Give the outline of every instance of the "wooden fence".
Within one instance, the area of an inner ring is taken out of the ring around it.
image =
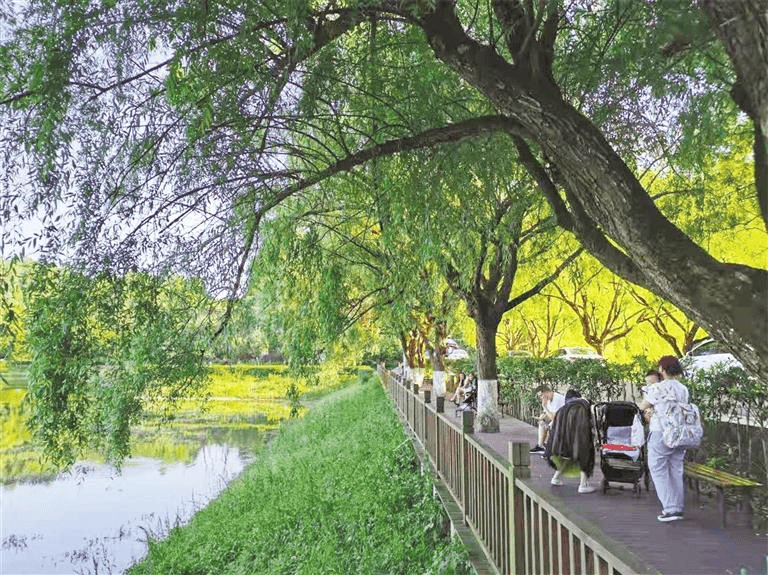
[[[494,572],[503,575],[588,575],[627,575],[635,573],[659,573],[641,562],[622,545],[608,539],[593,525],[577,516],[569,517],[551,501],[551,494],[530,482],[529,447],[527,442],[509,443],[509,463],[498,457],[473,438],[469,413],[460,426],[438,411],[434,403],[426,403],[422,397],[408,388],[405,382],[380,368],[379,374],[396,407],[429,457],[438,476],[462,511],[464,522],[473,532]]]

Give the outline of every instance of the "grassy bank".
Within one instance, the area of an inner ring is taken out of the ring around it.
[[[285,574],[358,573],[362,574],[467,573],[466,553],[460,543],[447,537],[442,509],[433,496],[430,476],[421,474],[410,443],[375,377],[321,399],[303,419],[284,424],[274,442],[258,456],[257,461],[216,500],[196,514],[187,526],[174,528],[165,540],[150,543],[148,557],[129,571],[130,575],[157,574]]]

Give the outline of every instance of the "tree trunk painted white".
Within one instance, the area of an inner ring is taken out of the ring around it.
[[[424,372],[424,368],[411,368],[410,372],[411,376],[411,382],[421,386],[423,385]]]
[[[476,422],[479,422],[481,432],[492,433],[499,432],[499,427],[500,413],[498,409],[497,384],[497,379],[487,380],[480,379],[478,382],[478,398]]]
[[[446,387],[445,384],[447,375],[445,371],[433,371],[433,392],[436,397],[441,397],[445,395],[445,391]]]

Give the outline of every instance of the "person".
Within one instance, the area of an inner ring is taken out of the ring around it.
[[[468,373],[465,378],[463,388],[462,398],[458,404],[458,410],[472,409],[472,410],[476,409],[476,376],[472,373]]]
[[[589,478],[594,470],[595,458],[592,416],[590,403],[576,390],[570,389],[565,396],[565,404],[556,412],[546,444],[545,456],[549,464],[555,471],[550,483],[556,486],[560,486],[564,484],[562,477],[578,470],[580,479],[578,493],[585,494],[594,492],[597,488],[589,483]]]
[[[651,411],[647,446],[648,452],[648,466],[663,512],[656,518],[663,523],[683,519],[685,496],[684,478],[683,474],[686,449],[682,447],[670,448],[664,443],[662,435],[663,430],[658,417]],[[644,397],[639,407],[645,411],[665,401],[676,401],[688,404],[689,394],[687,387],[678,381],[676,377],[683,376],[683,369],[678,359],[673,356],[664,356],[659,359],[658,369],[663,379],[644,388]]]
[[[652,385],[661,381],[662,377],[657,369],[651,369],[646,372],[645,377],[646,387]],[[649,423],[653,411],[653,407],[649,407],[643,410],[643,417],[646,423]]]
[[[536,446],[530,449],[530,453],[536,453],[543,454],[545,450],[544,445],[556,413],[565,403],[565,398],[562,394],[555,392],[547,385],[540,385],[535,389],[536,397],[541,403],[543,411],[538,418],[538,436]]]
[[[453,394],[448,400],[451,401],[458,406],[463,401],[466,391],[464,387],[465,383],[465,377],[464,373],[460,371],[458,374],[458,379],[457,386]]]

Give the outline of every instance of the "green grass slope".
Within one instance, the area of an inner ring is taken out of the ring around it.
[[[274,441],[246,472],[186,525],[174,528],[165,540],[150,543],[148,556],[128,572],[132,575],[273,574],[376,574],[469,573],[466,551],[459,541],[448,537],[443,510],[433,496],[431,477],[421,473],[411,445],[379,384],[374,378],[332,394],[319,402],[304,419],[284,425]]]

